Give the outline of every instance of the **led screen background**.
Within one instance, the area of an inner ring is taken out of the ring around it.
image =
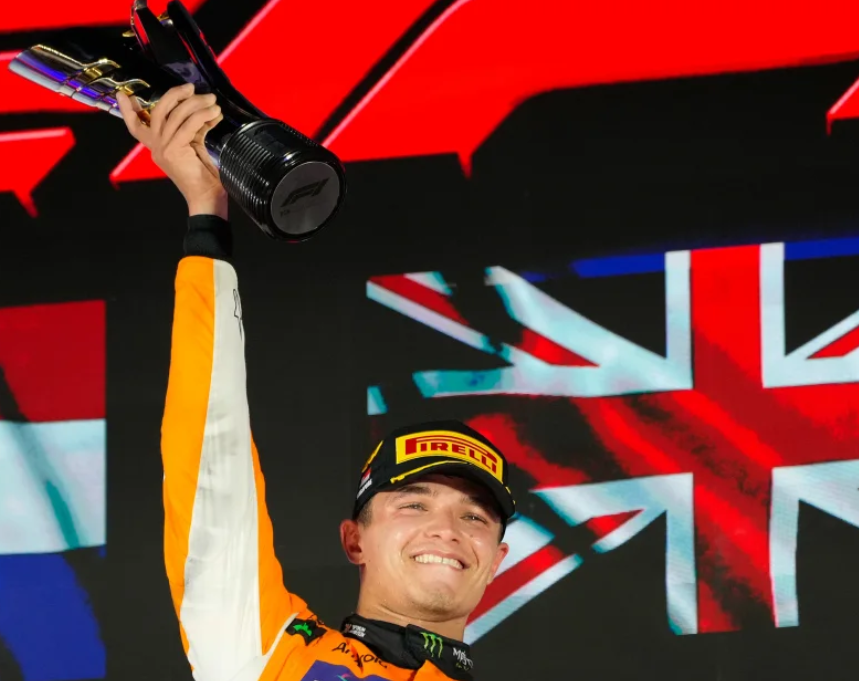
[[[706,6],[710,30],[669,2],[658,12],[581,10],[568,3],[465,2],[329,3],[205,1],[193,6],[207,37],[238,86],[264,108],[331,145],[347,162],[350,196],[338,225],[296,249],[270,242],[234,209],[254,426],[267,479],[277,550],[288,584],[333,625],[351,609],[358,585],[338,546],[335,527],[351,506],[359,468],[382,430],[437,415],[466,418],[498,440],[512,460],[521,516],[510,529],[513,555],[468,626],[480,678],[851,679],[859,545],[856,460],[857,148],[845,135],[826,136],[827,113],[859,76],[849,3],[780,18],[773,2]],[[160,418],[168,367],[173,273],[180,254],[185,207],[116,121],[16,81],[3,69],[0,73],[0,348],[2,461],[14,459],[18,478],[3,477],[0,571],[0,676],[4,679],[188,678],[161,558]],[[72,12],[64,5],[45,3],[4,13],[0,61],[63,25],[124,26],[125,3],[100,3]],[[278,66],[277,88],[258,66],[261,53]]]

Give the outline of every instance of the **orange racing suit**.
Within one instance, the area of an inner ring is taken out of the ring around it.
[[[175,281],[175,298],[169,378],[162,428],[163,489],[165,513],[164,545],[166,569],[183,645],[196,681],[343,681],[355,679],[402,681],[435,681],[443,679],[470,681],[472,664],[468,646],[414,626],[400,627],[351,615],[340,629],[326,627],[301,598],[284,588],[281,566],[275,554],[272,525],[266,506],[264,481],[251,431],[247,398],[243,323],[236,271],[231,263],[230,224],[214,216],[191,217]]]

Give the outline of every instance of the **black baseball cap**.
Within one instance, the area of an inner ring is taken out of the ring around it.
[[[487,488],[497,503],[504,526],[515,513],[515,501],[508,485],[508,465],[504,456],[488,439],[472,428],[456,420],[426,422],[394,430],[381,440],[362,468],[360,480],[352,517],[357,517],[363,507],[376,493],[396,488],[422,474],[439,473],[467,478]]]

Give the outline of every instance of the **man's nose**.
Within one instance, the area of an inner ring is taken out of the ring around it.
[[[429,519],[426,531],[429,536],[436,536],[445,540],[460,541],[460,536],[459,527],[456,521],[456,513],[452,510],[445,510],[439,509],[433,513]]]

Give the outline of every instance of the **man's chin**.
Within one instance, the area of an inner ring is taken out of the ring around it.
[[[462,587],[451,584],[450,580],[429,578],[412,580],[410,589],[414,601],[421,604],[425,608],[437,613],[447,612],[455,608],[461,599]]]

